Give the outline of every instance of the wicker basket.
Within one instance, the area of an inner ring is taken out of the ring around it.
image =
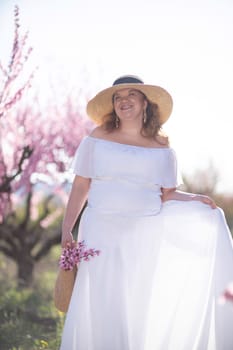
[[[67,312],[69,305],[74,285],[77,272],[77,268],[74,269],[70,271],[65,271],[60,268],[55,282],[54,293],[54,301],[55,305],[58,310],[63,312]]]

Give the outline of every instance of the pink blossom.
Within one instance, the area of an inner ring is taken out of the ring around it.
[[[227,290],[224,292],[224,296],[226,300],[233,302],[233,291],[231,290]]]
[[[226,288],[222,294],[219,299],[219,303],[221,304],[225,304],[228,300],[228,302],[233,302],[233,283],[230,283]]]
[[[34,76],[34,72],[28,77],[23,77],[23,71],[26,63],[31,55],[32,48],[27,46],[28,33],[21,35],[20,31],[19,14],[19,10],[18,6],[15,6],[14,17],[14,26],[15,28],[14,37],[10,60],[7,69],[1,62],[0,65],[0,117],[8,115],[8,111],[20,100],[27,89],[31,87],[31,82]],[[22,77],[24,81],[22,83]]]
[[[83,240],[82,241],[77,243],[77,246],[69,245],[67,245],[67,247],[62,249],[62,253],[59,260],[59,266],[64,270],[73,270],[73,268],[78,265],[77,264],[83,260],[84,261],[89,261],[91,257],[99,256],[100,252],[100,251],[92,248],[88,249],[87,250]]]

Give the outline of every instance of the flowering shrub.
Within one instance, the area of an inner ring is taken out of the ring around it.
[[[86,249],[86,247],[84,243],[84,241],[77,243],[77,246],[68,244],[66,248],[63,248],[61,256],[59,260],[59,265],[61,269],[66,270],[73,270],[73,269],[77,264],[83,260],[85,261],[89,261],[91,257],[98,256],[101,252],[92,248],[90,249]]]

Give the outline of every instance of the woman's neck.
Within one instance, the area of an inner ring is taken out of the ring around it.
[[[140,130],[136,128],[121,128],[119,131],[119,133],[123,134],[121,135],[130,136],[136,136],[140,135]]]
[[[122,123],[119,128],[118,131],[123,135],[133,137],[133,136],[137,136],[141,134],[141,125],[137,125],[134,123],[135,124],[127,123]]]

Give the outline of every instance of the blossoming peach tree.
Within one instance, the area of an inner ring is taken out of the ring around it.
[[[59,107],[50,102],[42,109],[37,97],[32,95],[28,89],[32,85],[33,72],[20,86],[22,70],[30,55],[32,49],[27,47],[27,34],[20,36],[19,11],[16,6],[15,11],[15,28],[14,41],[9,65],[5,68],[0,64],[0,155],[0,251],[8,257],[17,263],[19,283],[28,285],[32,281],[34,265],[49,252],[52,246],[60,242],[60,228],[59,224],[66,195],[63,184],[67,183],[64,173],[68,166],[82,137],[87,133],[92,126],[79,112],[78,99],[73,99],[68,95],[64,97]]]

